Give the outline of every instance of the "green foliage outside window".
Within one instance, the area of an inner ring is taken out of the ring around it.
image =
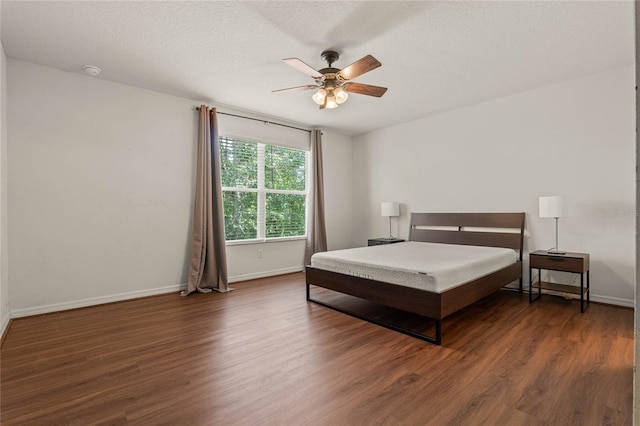
[[[293,190],[304,191],[306,173],[305,160],[306,156],[304,151],[290,149],[286,148],[267,145],[265,148],[265,187],[268,189]]]
[[[223,191],[224,217],[226,241],[257,238],[257,193],[253,192]]]
[[[304,195],[283,194],[267,194],[266,199],[266,238],[296,236],[305,235],[305,204],[306,200]]]
[[[256,143],[234,140],[220,137],[221,184],[222,187],[251,188],[257,188],[258,147]]]

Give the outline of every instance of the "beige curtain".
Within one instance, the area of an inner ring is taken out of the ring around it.
[[[309,209],[307,217],[307,234],[305,252],[305,265],[309,265],[311,257],[315,252],[327,251],[326,233],[324,209],[323,165],[322,160],[321,135],[321,131],[315,128],[311,133],[311,190],[309,196]]]
[[[188,288],[180,294],[185,296],[195,291],[206,293],[215,290],[221,292],[229,291],[227,280],[226,253],[222,196],[220,177],[220,162],[217,117],[216,109],[201,105],[199,111],[199,127],[197,153],[196,190],[189,263]]]

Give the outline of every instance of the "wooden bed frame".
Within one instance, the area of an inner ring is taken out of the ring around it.
[[[441,344],[441,320],[483,298],[512,282],[519,280],[519,291],[522,292],[522,262],[525,213],[412,213],[409,237],[410,241],[511,248],[518,252],[518,261],[502,269],[464,284],[439,293],[328,271],[306,266],[306,294],[307,300],[338,311],[412,336],[439,345]],[[311,298],[310,285],[321,287],[427,317],[435,319],[435,336],[429,336],[399,327],[376,319],[369,318]]]

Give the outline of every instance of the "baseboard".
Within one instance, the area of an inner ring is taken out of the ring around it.
[[[626,299],[614,297],[604,296],[594,294],[590,296],[590,301],[606,304],[621,306],[626,307],[634,308],[634,300],[630,299]],[[579,295],[577,298],[579,299]]]
[[[11,310],[10,315],[11,318],[16,318],[49,313],[72,309],[80,308],[109,303],[145,297],[169,293],[176,292],[186,289],[186,284],[176,285],[156,288],[116,294],[78,300],[29,308]]]
[[[592,294],[589,301],[599,303],[613,305],[625,307],[634,308],[634,300],[600,295]],[[580,300],[580,294],[564,293],[558,292],[550,290],[543,290],[543,294],[549,294],[569,299],[573,299]]]
[[[116,294],[72,301],[61,303],[28,308],[11,310],[10,316],[3,320],[3,331],[10,318],[17,318],[50,313],[55,312],[92,306],[144,297],[176,292],[186,289],[186,283],[177,285],[156,288]],[[229,283],[249,280],[303,271],[304,267],[294,267],[248,274],[229,277]]]
[[[0,347],[1,347],[8,332],[11,319],[10,313],[7,313],[2,320],[1,324],[0,325]]]
[[[298,272],[304,271],[306,269],[302,266],[298,266],[296,267],[286,268],[275,270],[266,271],[255,273],[238,275],[229,277],[228,282],[231,283],[256,279]]]

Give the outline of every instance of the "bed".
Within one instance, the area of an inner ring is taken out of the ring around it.
[[[394,283],[373,278],[373,274],[365,273],[351,274],[333,271],[310,265],[306,266],[306,297],[309,301],[409,335],[438,345],[442,344],[442,319],[476,302],[509,284],[518,281],[522,293],[522,260],[525,213],[412,213],[409,236],[409,241],[451,245],[505,248],[515,252],[514,260],[492,272],[478,275],[462,283],[443,289],[417,285],[405,285],[396,278]],[[312,297],[311,286],[321,287],[383,305],[417,314],[435,320],[435,334],[427,335],[343,309],[337,306]],[[363,249],[376,249],[382,246],[377,246]]]

